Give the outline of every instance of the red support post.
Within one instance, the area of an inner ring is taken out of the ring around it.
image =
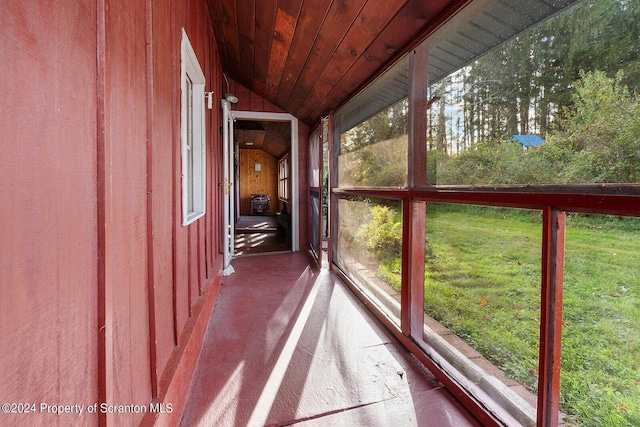
[[[537,426],[557,426],[559,422],[560,374],[561,345],[562,333],[562,306],[564,259],[564,244],[566,217],[566,212],[548,206],[543,209],[542,273],[540,332],[539,367],[538,390]]]
[[[403,202],[403,242],[402,253],[403,273],[401,295],[401,329],[404,334],[422,340],[424,317],[424,271],[426,203],[422,201],[417,201],[412,198],[405,198]],[[408,123],[408,188],[414,188],[426,185],[426,114],[428,106],[427,98],[428,76],[428,50],[422,44],[409,54]]]

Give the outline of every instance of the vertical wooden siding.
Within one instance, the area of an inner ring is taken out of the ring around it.
[[[78,1],[62,0],[53,7],[47,2],[7,2],[0,13],[0,61],[3,65],[0,112],[0,143],[6,155],[0,156],[0,364],[5,369],[0,379],[0,394],[5,401],[89,405],[102,402],[115,405],[146,405],[173,390],[174,417],[179,417],[180,399],[184,400],[199,351],[198,336],[203,334],[220,278],[220,167],[219,103],[206,112],[207,138],[207,216],[186,228],[180,225],[180,40],[184,26],[207,79],[207,90],[221,97],[221,69],[205,1],[151,0],[124,1],[120,0]],[[82,415],[29,414],[30,425],[98,425],[99,418],[111,425],[136,425],[143,421],[144,413],[90,414],[85,410]],[[24,414],[0,415],[0,425],[24,424]]]
[[[147,254],[147,127],[145,40],[145,5],[143,1],[110,0],[106,3],[105,14],[105,143],[107,147],[105,161],[111,163],[105,178],[110,181],[110,192],[105,198],[109,224],[105,244],[109,246],[109,258],[105,260],[110,277],[105,283],[105,306],[109,316],[106,320],[109,350],[106,355],[106,404],[145,404],[151,395],[149,317]],[[137,414],[107,414],[107,421],[122,425],[132,425],[140,421],[141,416]]]
[[[96,401],[98,388],[96,258],[97,254],[96,207],[96,72],[95,1],[63,0],[53,6],[38,2],[5,1],[0,8],[0,62],[2,66],[0,114],[0,303],[0,394],[3,402],[86,403]],[[63,414],[45,419],[41,414],[0,414],[0,425],[70,425],[78,422],[76,414]],[[88,415],[83,419],[88,426],[97,422],[96,415]]]

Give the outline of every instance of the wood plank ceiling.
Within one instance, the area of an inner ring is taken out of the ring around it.
[[[224,70],[228,76],[280,108],[312,126],[329,111],[337,107],[360,87],[367,83],[371,77],[407,51],[415,41],[423,38],[471,0],[218,0],[208,0],[214,31]]]

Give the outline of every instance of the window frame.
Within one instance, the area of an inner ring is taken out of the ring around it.
[[[206,157],[205,106],[204,99],[206,79],[186,32],[183,27],[181,46],[181,174],[182,226],[187,226],[205,215],[206,211]]]
[[[640,217],[640,184],[526,185],[473,186],[440,186],[427,184],[426,121],[422,120],[428,108],[427,90],[428,84],[427,52],[422,45],[408,55],[409,105],[408,130],[409,134],[408,183],[407,188],[375,188],[330,186],[332,221],[332,236],[339,236],[341,223],[338,199],[346,197],[372,198],[402,201],[403,228],[402,235],[402,279],[400,301],[400,326],[378,303],[365,293],[340,263],[337,244],[334,238],[330,237],[331,255],[329,259],[331,267],[355,294],[404,346],[437,377],[483,425],[515,425],[528,410],[512,411],[502,406],[500,401],[490,389],[484,389],[478,384],[491,382],[471,378],[469,365],[454,366],[443,354],[433,339],[424,337],[424,255],[426,203],[431,202],[517,208],[541,211],[543,219],[542,225],[540,303],[537,407],[533,408],[536,426],[558,425],[560,413],[560,391],[564,257],[564,244],[567,213],[597,214]],[[340,133],[345,131],[346,113],[336,121],[332,112],[333,136],[331,143],[331,182],[339,184],[337,164],[340,153]]]
[[[287,154],[278,161],[278,199],[284,202],[289,202],[289,181],[290,177],[289,164],[289,154]]]

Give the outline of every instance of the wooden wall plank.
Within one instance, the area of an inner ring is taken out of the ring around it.
[[[147,402],[152,393],[150,373],[149,318],[147,248],[147,193],[146,111],[145,3],[111,0],[106,4],[106,82],[106,138],[111,144],[111,162],[114,166],[111,172],[111,237],[114,250],[111,255],[112,278],[107,293],[113,298],[107,308],[113,312],[112,322],[106,328],[112,328],[111,343],[113,350],[111,363],[113,380],[112,402]],[[140,423],[143,414],[112,414],[111,420],[119,425]]]
[[[219,109],[208,112],[207,122],[216,132],[209,133],[211,210],[193,228],[191,246],[186,231],[180,228],[179,60],[181,27],[186,27],[213,90],[220,93],[222,77],[205,0],[194,2],[105,0],[96,2],[63,0],[53,9],[42,2],[9,2],[0,15],[0,43],[9,49],[0,49],[0,60],[7,66],[0,84],[5,102],[0,104],[0,141],[11,155],[0,156],[0,193],[3,208],[0,212],[0,291],[0,364],[6,369],[0,379],[0,392],[8,401],[87,405],[95,403],[147,405],[160,390],[152,388],[152,375],[160,379],[176,358],[194,366],[198,349],[182,354],[177,348],[175,325],[181,322],[183,339],[189,341],[188,314],[200,299],[184,300],[185,291],[194,286],[196,297],[219,278],[221,265],[216,238],[220,237],[220,206],[219,173]],[[90,414],[85,411],[79,419],[77,414],[30,414],[28,423],[38,425],[140,424],[143,414]],[[192,372],[180,373],[180,387],[188,386]],[[24,415],[19,419],[2,418],[5,425],[24,424]],[[207,321],[200,319],[200,331]]]
[[[17,1],[3,2],[0,17],[0,62],[3,66],[0,88],[3,100],[0,104],[0,143],[3,153],[0,157],[0,364],[3,369],[0,379],[0,392],[3,402],[57,402],[97,401],[98,394],[97,248],[97,173],[96,12],[96,1],[66,0],[52,7]],[[54,415],[36,412],[29,414],[0,414],[2,425],[70,425],[78,422],[77,414]],[[97,425],[97,414],[83,417],[83,425]]]
[[[239,157],[239,173],[240,179],[239,183],[240,199],[240,215],[250,215],[250,202],[251,194],[269,194],[271,199],[270,206],[271,213],[275,212],[277,204],[277,198],[278,160],[261,150],[251,149],[241,149]],[[257,173],[254,169],[255,163],[260,163],[262,167],[262,171]]]

